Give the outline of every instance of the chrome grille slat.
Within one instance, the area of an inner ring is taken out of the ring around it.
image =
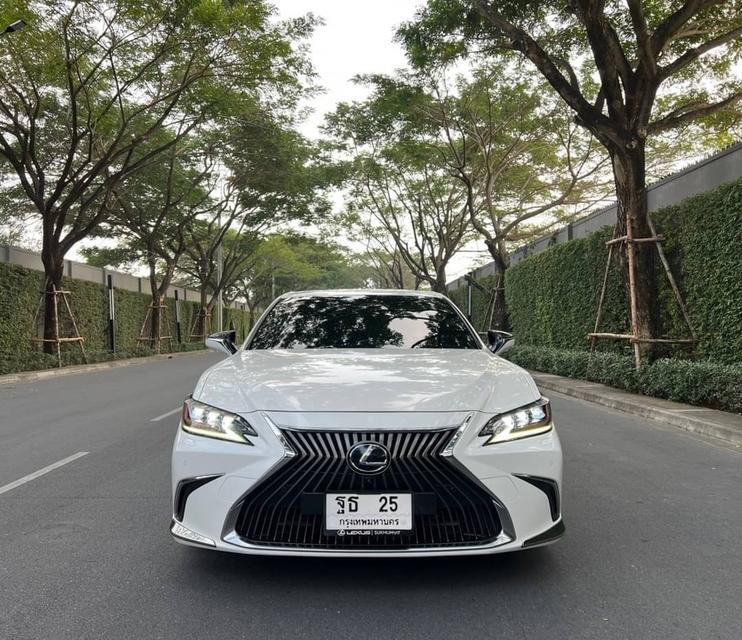
[[[257,485],[242,501],[235,531],[250,544],[317,549],[400,549],[482,544],[492,542],[502,530],[492,496],[440,455],[455,429],[436,431],[317,431],[285,430],[284,435],[297,454]],[[343,492],[396,492],[413,494],[414,530],[396,535],[340,536],[324,532],[324,494]],[[379,475],[365,476],[353,472],[345,460],[352,445],[365,441],[377,442],[386,446],[391,455],[391,466]],[[429,511],[416,506],[416,494],[419,501],[436,499]],[[314,506],[303,507],[302,497]]]

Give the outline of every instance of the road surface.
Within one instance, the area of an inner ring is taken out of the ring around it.
[[[209,552],[177,545],[170,539],[169,455],[179,406],[201,372],[216,355],[191,356],[135,366],[0,387],[0,636],[2,640],[89,638],[257,639],[280,638],[456,639],[699,638],[742,638],[742,455],[670,429],[566,397],[551,396],[565,452],[565,538],[555,546],[505,556],[400,560],[258,558]]]

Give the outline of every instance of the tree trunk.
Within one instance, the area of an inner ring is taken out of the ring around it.
[[[247,332],[251,331],[255,324],[256,318],[256,305],[251,304],[248,297],[247,299],[247,305],[249,314],[248,317],[249,326],[247,328]]]
[[[486,242],[487,246],[495,264],[495,280],[493,296],[494,297],[492,315],[490,327],[484,327],[485,330],[491,329],[495,329],[507,331],[509,328],[509,316],[506,303],[504,286],[505,278],[505,273],[509,266],[509,257],[504,242],[495,240]]]
[[[177,263],[174,259],[172,262],[166,263],[166,268],[159,285],[157,284],[156,271],[156,262],[150,262],[150,284],[151,288],[153,309],[151,325],[151,336],[157,340],[156,347],[158,354],[161,350],[162,341],[160,338],[164,335],[170,335],[171,326],[166,321],[166,316],[164,307],[167,303],[167,297],[166,295],[173,277]],[[169,339],[169,344],[172,348],[172,339]]]
[[[208,306],[208,294],[205,286],[200,287],[200,308],[196,328],[195,334],[205,339],[207,330],[207,314],[209,313]]]
[[[150,257],[148,261],[150,286],[152,299],[151,303],[150,318],[150,337],[149,344],[150,348],[155,349],[159,354],[161,345],[160,337],[162,333],[161,326],[162,320],[162,316],[160,307],[162,298],[160,294],[160,289],[157,282],[156,273],[156,262],[154,258]]]
[[[154,348],[158,354],[161,350],[162,318],[162,297],[159,288],[154,281],[151,281],[152,302],[150,330],[150,348]]]
[[[440,293],[447,296],[448,292],[446,278],[445,266],[441,265],[436,268],[435,282],[431,283],[433,291]]]
[[[59,316],[58,304],[61,300],[53,294],[54,290],[60,290],[61,286],[64,268],[64,257],[45,243],[42,249],[42,260],[45,272],[44,299],[44,340],[55,340],[60,337]],[[42,342],[43,353],[54,354],[58,347],[58,343],[48,342]]]
[[[612,154],[613,165],[618,207],[618,228],[620,236],[626,235],[631,239],[647,238],[652,235],[647,221],[648,213],[647,208],[645,174],[645,151],[643,143],[638,143],[635,148]],[[654,303],[656,299],[656,284],[654,276],[654,255],[656,250],[652,242],[626,242],[621,253],[623,262],[629,299],[629,317],[632,329],[641,338],[656,337],[657,313]],[[651,354],[651,345],[641,342],[637,353],[642,356]]]

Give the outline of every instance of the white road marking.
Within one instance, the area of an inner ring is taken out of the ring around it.
[[[0,494],[5,493],[24,484],[40,477],[56,469],[88,454],[90,452],[77,452],[77,453],[56,462],[10,483],[0,487]]]
[[[179,408],[174,409],[154,418],[151,419],[150,422],[156,422],[161,420],[172,415],[181,411],[181,407],[177,407]]]

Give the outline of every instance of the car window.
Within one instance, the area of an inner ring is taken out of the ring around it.
[[[370,348],[388,349],[395,348],[430,348],[473,349],[481,348],[472,333],[449,302],[440,298],[417,296],[368,294],[349,296],[312,296],[292,298],[280,301],[271,309],[258,328],[248,347],[252,349]]]

